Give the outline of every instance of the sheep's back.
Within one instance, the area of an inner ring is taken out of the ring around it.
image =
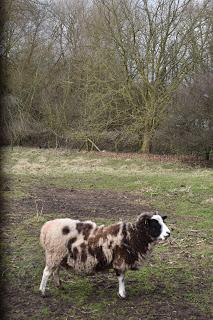
[[[74,220],[67,218],[63,218],[65,219],[59,219],[51,220],[47,222],[42,226],[40,236],[40,243],[43,248],[48,251],[58,250],[56,249],[59,247],[64,247],[67,241],[68,236],[69,238],[76,235],[77,234],[76,227],[76,223],[80,222],[77,220]]]

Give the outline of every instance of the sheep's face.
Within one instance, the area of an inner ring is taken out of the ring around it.
[[[149,233],[153,239],[158,240],[166,240],[170,235],[170,231],[169,229],[164,222],[166,218],[166,216],[161,217],[159,214],[154,214],[151,218],[147,220],[148,227]]]
[[[137,224],[137,228],[143,232],[144,228],[153,241],[158,241],[166,240],[170,235],[170,231],[164,222],[166,218],[166,216],[162,216],[162,218],[157,212],[154,214],[145,212],[138,217]]]

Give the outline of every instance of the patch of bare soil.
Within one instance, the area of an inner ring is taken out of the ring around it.
[[[138,201],[141,200],[141,196],[126,192],[116,192],[108,190],[96,191],[98,190],[81,190],[58,188],[35,187],[30,193],[29,197],[14,201],[7,204],[5,202],[5,206],[10,206],[10,211],[16,213],[16,216],[12,215],[14,219],[25,219],[28,214],[36,214],[36,211],[43,212],[43,214],[51,213],[55,214],[57,218],[64,217],[69,217],[75,219],[89,219],[93,218],[110,219],[117,221],[118,219],[126,220],[134,218],[139,214],[145,211],[150,211],[150,207],[139,204]]]

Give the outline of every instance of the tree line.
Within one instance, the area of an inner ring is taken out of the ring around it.
[[[213,9],[211,1],[179,0],[52,0],[8,0],[4,5],[5,19],[2,46],[2,58],[5,69],[5,77],[6,87],[3,98],[2,127],[6,142],[11,144],[32,143],[52,146],[69,145],[73,147],[80,146],[84,142],[92,141],[91,146],[97,146],[101,149],[163,153],[202,153],[209,157],[212,148],[213,134]]]

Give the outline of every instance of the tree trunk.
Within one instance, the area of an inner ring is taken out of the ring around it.
[[[210,159],[211,148],[207,148],[205,151],[205,160],[209,161]]]
[[[151,132],[147,131],[146,130],[143,137],[143,141],[140,149],[140,152],[148,154],[151,152],[151,143],[152,137]]]

